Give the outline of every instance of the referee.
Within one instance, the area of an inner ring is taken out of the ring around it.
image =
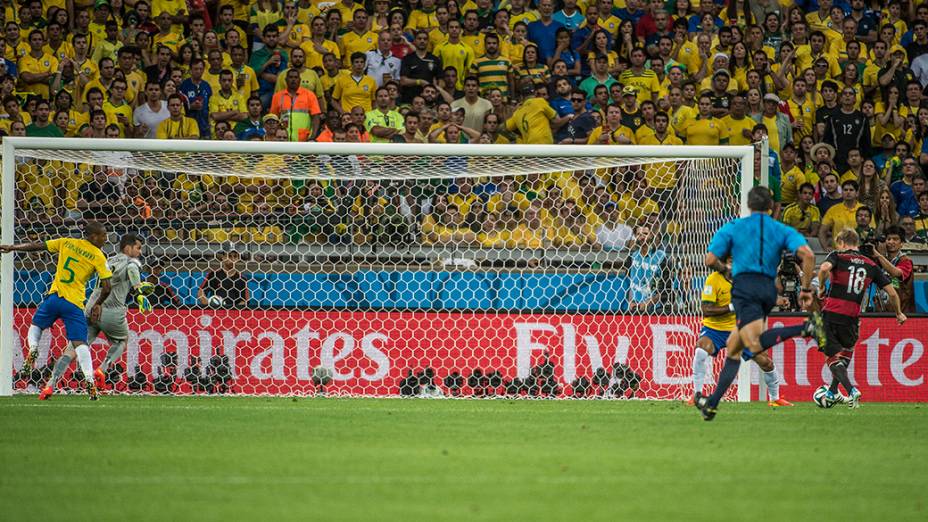
[[[709,245],[705,263],[711,269],[722,272],[726,269],[721,259],[732,255],[733,288],[731,301],[736,315],[736,327],[728,338],[726,349],[727,355],[716,389],[711,396],[699,398],[695,404],[707,422],[715,417],[719,402],[735,379],[740,365],[742,351],[747,349],[752,355],[756,355],[785,340],[796,336],[817,337],[820,347],[825,345],[821,315],[814,311],[810,320],[801,325],[777,328],[765,331],[765,318],[775,305],[777,294],[775,279],[783,252],[794,252],[802,261],[802,272],[800,300],[805,309],[812,304],[811,281],[815,266],[814,255],[802,234],[768,216],[774,204],[769,188],[757,186],[748,193],[748,205],[752,215],[729,222],[717,231]]]

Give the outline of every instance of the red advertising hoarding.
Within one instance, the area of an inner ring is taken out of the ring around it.
[[[131,336],[122,363],[132,374],[137,366],[149,379],[163,373],[162,353],[176,353],[178,393],[192,392],[182,379],[191,355],[200,357],[204,367],[213,355],[226,355],[231,368],[233,393],[284,395],[303,395],[317,392],[312,380],[313,370],[321,367],[333,380],[325,390],[330,393],[376,396],[398,395],[405,375],[428,367],[434,369],[436,384],[443,388],[443,378],[456,371],[464,377],[463,396],[474,392],[465,381],[475,369],[498,371],[504,381],[529,378],[547,360],[558,385],[556,395],[571,395],[571,382],[580,377],[591,379],[598,368],[611,369],[616,361],[625,364],[642,378],[636,398],[674,399],[687,397],[691,391],[691,359],[699,323],[696,317],[464,312],[381,312],[265,310],[234,311],[210,310],[157,310],[150,314],[129,313]],[[923,348],[928,337],[928,319],[913,319],[900,328],[892,318],[867,318],[862,320],[860,339],[850,373],[868,401],[928,401],[928,359]],[[795,339],[771,350],[782,377],[781,395],[790,400],[807,400],[817,386],[830,379],[822,355],[811,340]],[[21,368],[25,335],[33,309],[17,308],[14,367]],[[37,366],[58,355],[64,341],[58,326],[45,338]],[[108,344],[101,340],[93,345],[95,363],[101,362]],[[800,319],[784,318],[770,321],[791,324]]]

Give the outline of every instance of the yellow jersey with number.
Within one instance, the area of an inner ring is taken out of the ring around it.
[[[732,283],[726,279],[724,275],[718,272],[714,272],[707,277],[701,298],[702,302],[727,307],[731,302],[731,295]],[[734,329],[736,325],[736,320],[734,311],[721,316],[705,317],[702,322],[704,326],[715,330],[724,331],[730,331]]]
[[[96,272],[100,280],[109,279],[112,275],[106,264],[106,259],[102,251],[91,243],[83,239],[65,238],[60,238],[46,241],[46,247],[49,252],[58,253],[57,268],[48,294],[56,294],[60,297],[83,309],[86,292],[86,284]]]
[[[553,136],[550,126],[550,121],[556,117],[556,113],[543,98],[530,98],[506,121],[506,128],[511,131],[519,133],[521,139],[520,143],[527,144],[553,144]]]

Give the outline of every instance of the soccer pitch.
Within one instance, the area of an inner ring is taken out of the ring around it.
[[[724,404],[715,422],[704,422],[695,409],[676,402],[479,400],[109,397],[92,404],[83,396],[58,396],[44,404],[29,395],[0,399],[0,512],[2,520],[319,520],[616,520],[620,519],[699,520],[763,519],[924,520],[928,515],[928,443],[928,417],[922,405],[865,403],[857,412],[838,406],[825,412],[808,403],[775,411],[762,404]]]

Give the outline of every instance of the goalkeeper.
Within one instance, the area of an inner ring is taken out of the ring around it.
[[[89,317],[89,313],[100,297],[100,287],[96,288],[88,300],[85,313],[88,317],[88,334],[87,345],[91,344],[101,332],[105,333],[110,345],[104,361],[95,369],[93,377],[97,389],[104,390],[106,370],[125,352],[129,330],[126,316],[128,309],[126,304],[129,293],[136,292],[135,300],[142,313],[152,310],[147,297],[154,289],[154,285],[142,281],[140,272],[141,264],[139,258],[142,252],[142,240],[136,234],[128,233],[121,238],[119,245],[119,253],[107,259],[107,265],[113,275],[111,279],[111,293],[102,301],[102,311],[98,320],[94,321]],[[75,355],[74,350],[69,346],[55,363],[52,375],[40,394],[39,399],[46,400],[52,395],[56,384],[70,365]]]

